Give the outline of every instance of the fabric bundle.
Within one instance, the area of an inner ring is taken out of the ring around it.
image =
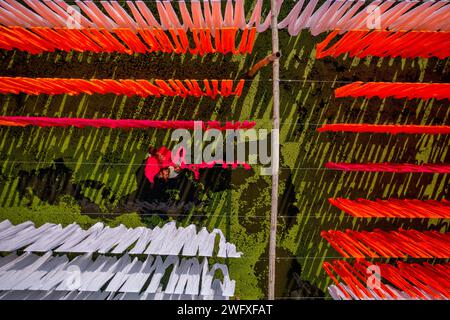
[[[329,203],[355,217],[364,218],[446,218],[450,218],[450,202],[444,199],[440,201],[432,200],[402,199],[390,199],[384,200],[378,199],[374,201],[358,198],[360,199],[355,200],[340,198],[329,198]]]
[[[383,125],[361,124],[347,124],[343,123],[341,124],[326,124],[316,130],[319,132],[341,132],[339,131],[348,132],[371,133],[382,133],[397,134],[401,133],[410,134],[450,134],[450,126],[434,126],[412,125]]]
[[[203,80],[201,87],[197,80],[166,80],[156,79],[153,83],[147,80],[139,79],[135,80],[129,79],[122,79],[118,80],[110,79],[96,79],[86,80],[82,79],[52,78],[1,77],[0,78],[0,93],[5,94],[14,94],[25,93],[29,95],[49,94],[47,95],[67,94],[71,95],[86,94],[90,95],[94,93],[104,94],[113,93],[117,95],[125,95],[129,97],[137,95],[143,97],[153,96],[157,97],[166,96],[178,96],[183,97],[192,96],[196,97],[207,96],[214,99],[218,96],[226,97],[231,96],[241,96],[244,84],[244,79],[239,81],[233,90],[233,80]]]
[[[321,236],[329,242],[333,248],[345,257],[361,258],[368,257],[377,258],[381,257],[392,258],[405,258],[409,257],[416,258],[450,258],[450,233],[442,233],[435,231],[429,231],[405,230],[401,229],[393,231],[385,231],[378,229],[371,232],[363,231],[360,232],[347,229],[345,232],[334,230],[322,231]]]
[[[385,98],[389,97],[413,99],[415,98],[424,99],[431,99],[433,98],[438,100],[445,99],[450,99],[450,83],[413,83],[391,82],[367,82],[365,83],[358,81],[339,88],[335,89],[335,97],[363,97],[370,98],[374,97]]]
[[[450,284],[448,276],[450,269],[450,263],[431,265],[428,263],[413,263],[409,264],[401,261],[397,261],[397,266],[385,263],[371,262],[361,259],[357,259],[352,266],[349,262],[336,260],[331,262],[324,262],[323,267],[327,273],[336,284],[329,288],[330,295],[336,300],[366,300],[370,299],[383,300],[409,300],[413,299],[428,300],[446,300],[450,299]],[[379,268],[379,286],[370,287],[367,283],[370,275],[367,271],[372,266]],[[339,277],[344,283],[340,282]]]
[[[419,165],[411,164],[383,163],[341,163],[327,162],[325,165],[326,168],[335,170],[350,171],[380,172],[410,173],[450,173],[450,164],[427,164],[427,163]]]
[[[348,53],[350,57],[354,57],[363,58],[367,56],[413,58],[417,57],[428,58],[435,57],[442,59],[450,56],[450,32],[422,32],[412,31],[408,32],[400,31],[395,32],[385,31],[350,31],[346,33],[336,42],[327,48],[330,43],[337,35],[339,31],[334,31],[328,35],[324,41],[316,45],[316,58],[320,59],[327,56],[337,57],[343,54]]]
[[[124,119],[115,119],[101,118],[97,119],[77,118],[60,118],[40,117],[18,116],[0,116],[0,125],[5,126],[26,126],[30,125],[42,127],[63,127],[74,126],[79,128],[90,127],[101,128],[99,127],[129,129],[144,129],[148,128],[165,129],[187,129],[191,130],[196,129],[198,124],[200,129],[205,130],[209,129],[228,130],[250,129],[256,125],[256,122],[245,121],[241,122],[237,121],[221,123],[218,121],[212,121],[176,120],[146,120]]]
[[[256,34],[256,28],[246,28],[242,31],[238,43],[238,28],[223,28],[212,31],[207,28],[199,28],[193,29],[190,38],[184,29],[170,29],[166,31],[154,28],[144,29],[137,29],[135,33],[129,28],[116,28],[111,32],[105,29],[86,28],[82,29],[35,27],[28,29],[18,26],[8,28],[0,26],[0,49],[11,50],[16,49],[34,54],[39,54],[43,52],[53,52],[57,50],[69,51],[74,50],[80,52],[88,51],[97,52],[116,52],[129,54],[158,52],[184,54],[204,55],[209,53],[236,54],[246,54],[252,52]]]

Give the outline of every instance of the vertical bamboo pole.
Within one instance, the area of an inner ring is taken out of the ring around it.
[[[273,112],[272,148],[272,187],[271,210],[270,228],[269,251],[269,266],[268,289],[268,300],[274,300],[275,296],[275,274],[276,252],[277,225],[278,197],[278,184],[279,162],[279,58],[276,58],[273,62]],[[272,44],[272,53],[279,53],[278,25],[277,19],[278,17],[277,0],[271,0],[271,22]]]

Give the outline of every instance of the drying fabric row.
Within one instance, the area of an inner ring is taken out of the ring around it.
[[[424,300],[446,300],[450,299],[450,284],[449,280],[450,272],[450,263],[431,265],[427,263],[420,264],[416,263],[409,264],[399,261],[397,263],[397,267],[389,264],[381,263],[373,263],[363,260],[358,260],[352,265],[345,261],[324,262],[323,266],[326,271],[336,284],[329,287],[328,290],[333,299],[338,300],[407,300],[415,299]],[[370,281],[367,270],[372,266],[377,266],[379,273],[379,283]],[[339,277],[344,283],[340,282]],[[388,282],[388,285],[382,282]]]
[[[181,28],[185,30],[197,28],[208,28],[213,29],[228,27],[235,27],[243,29],[257,25],[259,32],[264,31],[270,26],[270,17],[267,18],[263,25],[259,25],[262,10],[263,0],[258,0],[248,23],[246,19],[246,14],[244,10],[244,0],[235,0],[235,6],[231,0],[227,0],[224,15],[222,11],[222,1],[212,0],[204,0],[202,5],[200,1],[189,1],[191,9],[190,11],[184,1],[178,1],[178,10],[174,9],[171,1],[156,1],[158,16],[153,13],[144,1],[126,1],[127,7],[123,7],[116,1],[102,1],[97,4],[92,1],[83,1],[75,0],[75,5],[79,7],[82,14],[78,15],[64,0],[23,0],[28,5],[22,5],[15,0],[1,0],[0,5],[4,14],[0,19],[0,23],[6,26],[22,26],[27,28],[36,26],[57,27],[67,27],[69,22],[71,27],[80,28],[104,28],[110,31],[116,28],[129,28],[134,31],[140,28],[161,28],[165,30],[172,28]],[[177,11],[183,19],[180,21]]]
[[[159,29],[138,29],[136,33],[128,28],[113,29],[113,33],[105,29],[76,29],[37,27],[27,29],[20,27],[0,28],[0,49],[11,50],[16,49],[28,52],[32,54],[39,54],[43,52],[53,52],[57,50],[69,51],[74,50],[80,52],[88,51],[97,52],[116,52],[129,54],[158,52],[184,54],[188,53],[202,55],[209,53],[236,54],[246,54],[252,52],[256,35],[256,28],[244,29],[238,40],[238,28],[224,28],[213,31],[207,28],[193,29],[190,38],[183,29],[170,29],[166,31]]]
[[[368,257],[376,258],[381,257],[404,258],[408,257],[419,258],[450,258],[450,233],[442,233],[435,231],[425,231],[407,230],[399,229],[395,231],[385,231],[378,229],[371,232],[363,231],[360,232],[347,229],[345,232],[333,230],[325,231],[321,232],[322,237],[326,239],[337,251],[345,257],[363,258]]]
[[[341,123],[337,124],[329,124],[323,125],[316,130],[319,132],[349,132],[372,133],[382,133],[397,134],[401,133],[410,134],[450,134],[450,126],[436,126],[414,125],[384,125],[362,124],[352,124]]]
[[[167,294],[158,289],[156,293],[122,293],[110,292],[62,291],[52,290],[48,291],[34,290],[11,290],[7,291],[0,291],[0,300],[228,300],[230,297],[218,296],[206,296],[198,295],[176,294]]]
[[[163,258],[159,256],[148,256],[144,261],[125,255],[119,257],[100,255],[94,259],[91,254],[78,256],[71,260],[65,255],[53,257],[52,252],[47,252],[41,256],[30,253],[25,253],[19,256],[12,254],[0,259],[0,290],[23,290],[97,292],[147,293],[152,294],[159,292],[166,294],[181,294],[197,296],[221,296],[228,297],[234,295],[235,281],[230,279],[227,266],[216,263],[209,268],[207,257],[200,262],[197,258],[181,259],[175,256]],[[217,277],[217,270],[220,270],[221,277]]]
[[[301,30],[305,29],[309,29],[313,36],[327,31],[338,30],[342,33],[350,30],[387,29],[395,31],[400,30],[421,30],[425,31],[450,30],[450,20],[448,19],[450,12],[450,4],[446,1],[427,1],[423,2],[415,1],[376,0],[371,2],[362,0],[327,0],[318,6],[320,0],[299,0],[287,16],[278,25],[279,28],[287,28],[290,35],[293,36],[298,35]],[[283,1],[279,1],[280,6]]]
[[[46,252],[51,250],[60,253],[102,253],[121,254],[125,253],[134,254],[161,255],[204,256],[211,257],[216,252],[215,243],[217,235],[219,236],[219,246],[216,257],[240,257],[242,253],[236,251],[235,245],[227,242],[224,235],[219,228],[209,233],[204,226],[198,233],[196,226],[192,224],[186,227],[177,227],[174,221],[167,223],[162,227],[156,227],[152,229],[143,227],[133,228],[127,228],[123,225],[113,228],[106,226],[99,222],[95,224],[87,230],[83,230],[80,226],[74,223],[65,227],[50,223],[46,223],[37,228],[29,221],[16,225],[12,225],[9,220],[4,220],[0,225],[0,252],[10,252],[22,249],[27,252]]]
[[[391,285],[386,285],[386,290],[380,288],[377,295],[370,287],[365,290],[371,294],[367,295],[360,288],[351,289],[342,282],[338,285],[330,285],[328,288],[328,292],[333,300],[449,300],[441,296],[437,298],[431,296],[427,294],[422,290],[415,288],[418,291],[423,295],[423,298],[413,297],[409,295],[403,291],[394,289]],[[382,295],[385,298],[381,298]]]
[[[450,173],[450,164],[430,164],[426,163],[419,165],[414,164],[386,163],[343,163],[327,162],[325,165],[326,168],[334,170],[349,171],[377,172],[383,172],[406,173],[439,173],[443,174]]]
[[[316,45],[316,58],[320,59],[327,56],[337,57],[343,54],[348,53],[350,57],[354,57],[363,58],[367,56],[388,57],[393,57],[412,58],[419,57],[426,58],[435,57],[442,59],[450,56],[450,32],[418,32],[414,31],[408,32],[400,31],[396,32],[382,31],[350,31],[346,33],[336,42],[327,48],[330,43],[337,35],[339,31],[334,31],[328,35],[324,41]]]
[[[104,94],[113,93],[117,95],[136,96],[144,97],[153,96],[157,97],[166,96],[177,96],[184,97],[191,96],[198,97],[207,96],[214,99],[218,96],[226,97],[231,96],[241,96],[244,84],[244,80],[239,80],[233,89],[233,80],[203,80],[201,86],[198,80],[167,80],[155,79],[153,83],[147,80],[140,79],[136,80],[128,79],[93,79],[89,80],[68,78],[38,78],[16,77],[0,77],[0,93],[5,94],[14,94],[25,93],[29,95],[49,94],[47,95],[67,94],[71,95],[86,94],[90,95],[95,93]]]
[[[427,99],[450,99],[450,83],[413,83],[391,82],[370,82],[364,83],[360,81],[357,81],[339,88],[335,89],[335,95],[337,98],[342,97],[363,97],[370,98],[375,97],[384,98],[388,97],[414,99],[412,98]]]
[[[378,217],[381,218],[450,218],[450,202],[444,199],[440,201],[432,200],[402,199],[394,199],[382,200],[378,199],[374,201],[363,199],[354,200],[341,198],[329,198],[329,203],[355,217],[366,218]]]
[[[196,129],[206,130],[210,129],[225,130],[229,130],[249,129],[254,127],[256,123],[252,121],[245,121],[241,122],[237,121],[222,123],[218,121],[173,120],[146,120],[124,119],[117,119],[101,118],[97,119],[79,118],[60,118],[42,117],[20,116],[0,116],[0,126],[24,127],[29,125],[41,127],[63,127],[74,126],[79,128],[90,127],[101,128],[99,127],[111,128],[130,129],[134,128],[139,129],[153,128],[160,129],[187,129],[191,130]]]
[[[57,27],[85,27],[103,28],[110,30],[121,27],[128,27],[132,29],[157,27],[165,29],[176,28],[190,29],[207,27],[212,29],[226,27],[245,28],[255,26],[258,32],[266,31],[270,27],[271,19],[271,10],[262,22],[263,0],[258,0],[251,12],[244,12],[244,0],[235,0],[235,4],[230,0],[219,1],[215,0],[190,0],[190,11],[184,0],[177,1],[178,6],[177,11],[170,1],[156,1],[157,15],[153,13],[144,1],[126,1],[127,6],[123,7],[116,1],[102,1],[98,4],[92,1],[75,0],[75,4],[81,9],[81,16],[63,0],[23,0],[27,5],[21,5],[17,0],[0,0],[0,6],[4,13],[0,18],[0,24],[7,26],[15,26],[32,27],[36,26]],[[434,31],[441,30],[450,30],[449,14],[450,8],[448,1],[399,1],[391,0],[385,1],[377,0],[370,2],[359,0],[327,0],[323,2],[299,0],[285,18],[279,17],[278,29],[286,28],[291,36],[297,35],[302,29],[309,29],[313,35],[336,29],[343,31],[365,29],[418,30]],[[277,0],[275,12],[279,12],[284,0]],[[222,11],[222,4],[226,1],[225,11]],[[246,17],[250,17],[247,22]]]

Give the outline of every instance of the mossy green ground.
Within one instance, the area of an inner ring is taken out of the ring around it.
[[[313,37],[306,31],[293,38],[284,29],[280,33],[281,61],[281,78],[288,81],[281,81],[281,161],[278,245],[277,297],[285,297],[298,288],[292,279],[292,272],[297,272],[302,280],[324,292],[330,281],[321,267],[323,261],[340,257],[320,236],[321,230],[338,229],[369,230],[380,227],[387,230],[399,227],[448,231],[448,223],[442,220],[354,219],[330,206],[326,199],[330,197],[367,198],[371,199],[392,197],[428,199],[441,199],[450,195],[448,175],[372,173],[347,173],[323,169],[326,161],[366,162],[449,163],[449,136],[346,134],[318,134],[315,128],[324,123],[435,124],[450,125],[448,101],[431,101],[384,99],[334,99],[333,89],[351,81],[370,81],[449,82],[450,60],[425,59],[353,58],[346,56],[316,60],[314,46],[327,35]],[[242,259],[227,259],[231,274],[236,281],[236,295],[242,299],[264,298],[266,293],[271,177],[260,175],[259,166],[248,172],[242,169],[235,170],[218,191],[211,191],[206,186],[210,181],[203,173],[199,183],[186,174],[202,204],[175,215],[124,213],[118,208],[119,202],[140,187],[135,173],[142,165],[149,145],[170,146],[170,130],[136,130],[56,128],[2,128],[0,132],[0,219],[9,219],[15,223],[27,220],[68,224],[75,221],[86,227],[100,220],[112,225],[122,223],[131,227],[141,225],[154,226],[174,219],[181,225],[194,224],[223,230],[228,240],[244,253]],[[242,97],[213,100],[206,98],[130,98],[112,95],[48,96],[1,95],[2,115],[27,115],[61,117],[160,119],[237,120],[255,120],[258,128],[271,128],[272,100],[271,67],[266,67],[251,81],[247,81]],[[33,56],[22,52],[0,51],[0,75],[40,77],[123,78],[170,79],[241,78],[252,65],[271,52],[271,33],[258,34],[253,54],[247,56],[209,55],[204,57],[160,54],[132,55],[81,53],[49,53]],[[72,175],[59,185],[59,178],[33,170],[55,168],[55,159],[61,159]],[[184,197],[185,188],[170,190],[174,201]],[[37,178],[21,186],[20,177],[33,172]],[[73,196],[73,190],[90,205],[82,203]],[[95,188],[84,181],[96,181]]]

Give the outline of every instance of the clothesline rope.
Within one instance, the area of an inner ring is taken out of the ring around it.
[[[350,170],[352,169],[344,170],[341,168],[332,168],[330,163],[330,167],[292,167],[284,168],[280,167],[280,170],[300,170],[323,171],[333,171],[347,173],[353,172],[353,173],[357,172],[361,168],[366,168],[358,166],[361,164],[354,164],[358,170]],[[112,166],[116,165],[123,166],[143,166],[139,163],[125,163],[103,162],[82,162],[81,165],[105,165]],[[47,161],[8,161],[2,160],[0,163],[11,163],[34,164],[48,164],[52,165],[55,162]],[[386,171],[384,172],[401,173],[441,173],[431,169],[426,171]],[[374,169],[370,168],[369,172],[377,172],[378,167],[375,166]],[[79,164],[79,162],[64,162],[64,164]],[[416,170],[420,170],[421,166],[419,165],[411,165],[412,167],[419,166]],[[441,165],[436,165],[437,168]],[[398,165],[403,165],[402,163]],[[351,168],[353,169],[353,165]]]

